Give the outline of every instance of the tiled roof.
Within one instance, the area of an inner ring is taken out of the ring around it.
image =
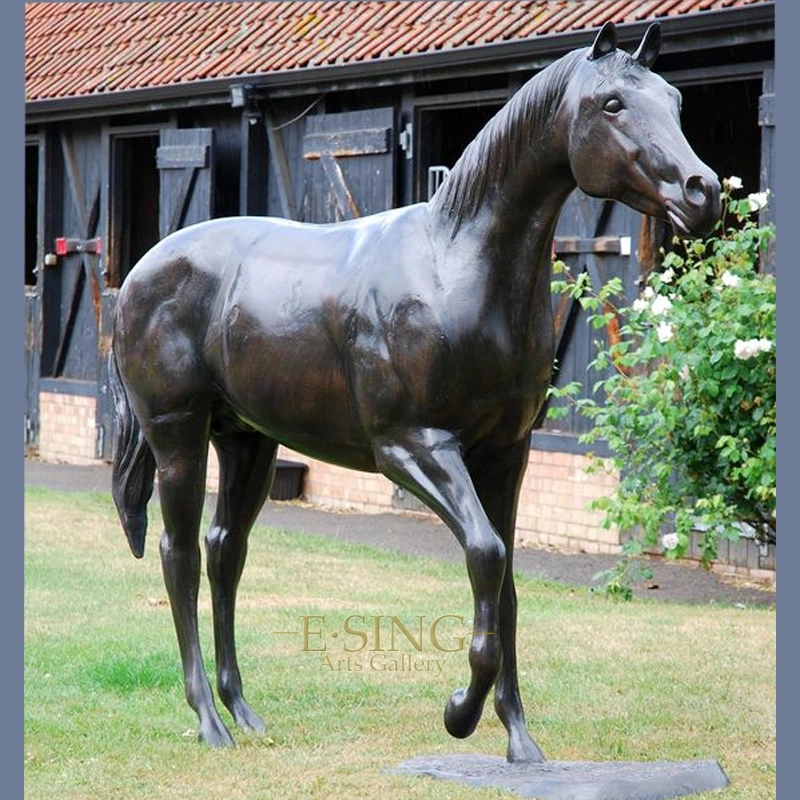
[[[195,81],[372,61],[505,42],[598,27],[608,20],[621,23],[707,12],[768,2],[772,0],[545,0],[529,2],[505,2],[498,0],[427,2],[416,0],[366,0],[359,2],[40,2],[26,4],[26,99],[31,100],[66,98]]]

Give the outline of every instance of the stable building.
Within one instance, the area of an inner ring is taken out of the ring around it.
[[[542,0],[538,2],[369,2],[30,3],[26,5],[25,298],[27,312],[25,442],[27,452],[42,459],[86,463],[112,458],[114,427],[107,364],[116,294],[139,257],[168,233],[197,221],[229,215],[270,215],[310,222],[333,222],[429,199],[474,135],[526,80],[568,51],[591,43],[598,28],[608,20],[616,23],[621,47],[634,48],[651,21],[662,22],[663,45],[654,69],[682,91],[684,131],[699,156],[721,176],[739,175],[747,192],[771,188],[774,169],[774,4],[773,0]],[[613,476],[586,474],[586,448],[577,440],[587,422],[576,415],[552,423],[542,416],[537,425],[520,502],[517,536],[520,543],[586,552],[618,552],[620,532],[603,529],[585,504],[613,487]],[[656,266],[656,254],[669,231],[618,203],[593,199],[575,190],[559,219],[555,250],[577,272],[586,270],[598,283],[619,275],[632,298],[642,275]],[[292,496],[291,481],[303,474],[302,493],[310,502],[343,509],[423,511],[417,502],[381,476],[344,470],[283,450],[280,496]],[[560,382],[583,378],[593,355],[593,337],[581,307],[554,296]],[[774,554],[745,541],[728,559],[754,570],[774,568]]]

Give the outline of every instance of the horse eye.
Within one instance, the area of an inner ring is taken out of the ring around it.
[[[604,105],[603,109],[606,113],[613,114],[618,114],[624,107],[622,101],[617,97],[613,97],[608,99]]]

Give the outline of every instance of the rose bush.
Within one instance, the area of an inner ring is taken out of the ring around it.
[[[572,277],[562,262],[554,262],[553,291],[573,295],[590,314],[590,324],[599,331],[616,318],[621,332],[612,342],[597,342],[597,356],[589,368],[595,378],[592,397],[578,399],[582,386],[577,382],[551,389],[550,417],[565,413],[565,397],[593,422],[591,432],[581,437],[585,443],[606,442],[612,458],[594,460],[591,470],[613,468],[621,476],[614,494],[595,501],[591,507],[603,510],[605,526],[618,526],[628,536],[617,568],[601,575],[606,592],[630,598],[632,581],[648,572],[643,554],[658,548],[670,559],[685,556],[693,533],[699,540],[701,562],[708,567],[716,557],[719,537],[737,538],[745,531],[764,542],[776,541],[776,277],[759,271],[759,261],[775,229],[757,224],[757,213],[768,200],[768,192],[735,198],[741,182],[733,177],[723,182],[724,216],[709,239],[689,241],[674,239],[671,251],[662,253],[661,268],[649,274],[642,292],[629,306],[614,307],[613,300],[621,294],[621,282],[615,278],[602,287],[592,287],[585,273]]]

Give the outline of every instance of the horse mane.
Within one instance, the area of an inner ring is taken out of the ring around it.
[[[430,201],[431,210],[454,219],[453,236],[457,232],[462,220],[475,217],[490,187],[501,183],[548,123],[558,107],[567,85],[579,61],[586,58],[586,49],[571,52],[549,65],[524,84],[484,127],[467,147]]]

